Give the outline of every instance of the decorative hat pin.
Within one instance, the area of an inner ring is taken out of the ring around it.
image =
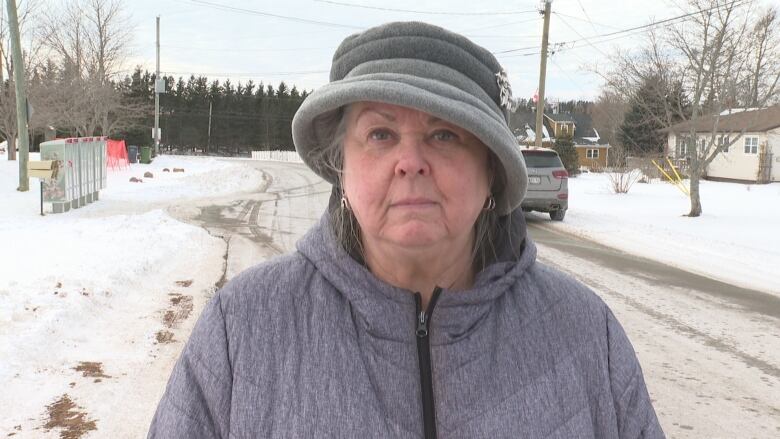
[[[511,88],[506,71],[502,68],[499,72],[495,74],[500,94],[500,103],[501,107],[508,111],[512,112],[516,109],[517,105],[516,101],[512,97],[512,93]]]

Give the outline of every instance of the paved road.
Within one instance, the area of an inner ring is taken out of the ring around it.
[[[540,260],[574,276],[589,286],[610,306],[624,326],[638,353],[659,417],[668,436],[684,438],[719,437],[761,438],[780,437],[780,297],[733,286],[662,264],[636,257],[556,231],[555,224],[539,215],[526,214],[530,235],[537,242]],[[230,244],[227,278],[263,259],[292,250],[296,241],[322,215],[331,189],[302,165],[255,161],[249,163],[265,172],[269,185],[265,192],[204,206],[190,215],[189,220],[228,240]]]
[[[555,225],[540,215],[530,214],[526,216],[531,237],[538,243],[540,260],[570,274],[589,286],[609,305],[624,326],[638,353],[660,419],[668,437],[691,438],[769,438],[780,437],[780,299],[764,293],[733,286],[652,261],[630,255],[556,231]]]
[[[602,245],[597,242],[576,237],[556,230],[554,224],[546,218],[531,214],[526,216],[530,235],[537,243],[566,253],[579,258],[597,262],[602,267],[631,274],[659,287],[667,287],[671,286],[710,295],[716,298],[724,299],[739,305],[753,312],[780,319],[780,297],[760,291],[743,288],[729,284],[648,259],[636,256]]]

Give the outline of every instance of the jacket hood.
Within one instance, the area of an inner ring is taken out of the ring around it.
[[[323,277],[350,302],[354,319],[373,336],[388,340],[414,342],[415,309],[414,292],[388,284],[372,274],[367,267],[349,255],[336,239],[327,211],[321,219],[297,244],[298,251],[312,263]],[[497,250],[497,259],[476,275],[473,287],[467,290],[443,290],[434,310],[432,340],[433,345],[451,343],[463,338],[489,311],[494,301],[504,295],[534,263],[536,258],[536,247],[526,234],[526,225],[522,211],[518,209],[500,218],[498,225],[499,232],[494,244]],[[335,193],[331,197],[330,209],[339,208]]]

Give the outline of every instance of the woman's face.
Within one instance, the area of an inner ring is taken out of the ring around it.
[[[351,208],[360,226],[363,240],[409,248],[426,247],[442,244],[471,244],[473,227],[489,195],[488,156],[487,147],[469,132],[421,111],[394,105],[369,102],[361,102],[350,106],[346,114],[346,130],[344,143],[343,187]]]

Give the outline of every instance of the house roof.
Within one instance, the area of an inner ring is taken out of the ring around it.
[[[718,123],[718,132],[737,132],[741,131],[752,132],[764,132],[775,128],[780,127],[780,105],[776,105],[766,108],[749,111],[743,111],[727,115],[716,115],[699,118],[694,124],[690,122],[684,122],[674,125],[665,131],[679,133],[689,131],[692,125],[694,126],[696,132],[710,132],[714,125],[716,118],[719,118]]]
[[[516,136],[525,138],[527,137],[534,138],[533,132],[535,131],[536,125],[536,118],[534,112],[518,110],[517,112],[512,113],[510,121],[510,126],[513,130]],[[552,134],[552,127],[547,119],[543,118],[543,126],[546,131],[546,135]],[[543,137],[543,138],[547,138],[544,134]]]
[[[583,141],[583,138],[595,138],[600,137],[594,129],[593,124],[592,117],[587,114],[577,113],[573,115],[575,123],[575,143],[578,142]]]
[[[594,127],[592,118],[589,114],[579,113],[559,113],[557,114],[545,113],[543,124],[548,135],[553,132],[552,125],[554,118],[558,118],[575,124],[575,136],[573,140],[576,145],[603,145],[599,139],[600,136]],[[534,112],[519,110],[512,114],[510,124],[519,140],[533,139],[536,121]]]
[[[553,114],[545,113],[545,116],[556,122],[575,122],[575,121],[571,114],[567,113],[557,113]]]

